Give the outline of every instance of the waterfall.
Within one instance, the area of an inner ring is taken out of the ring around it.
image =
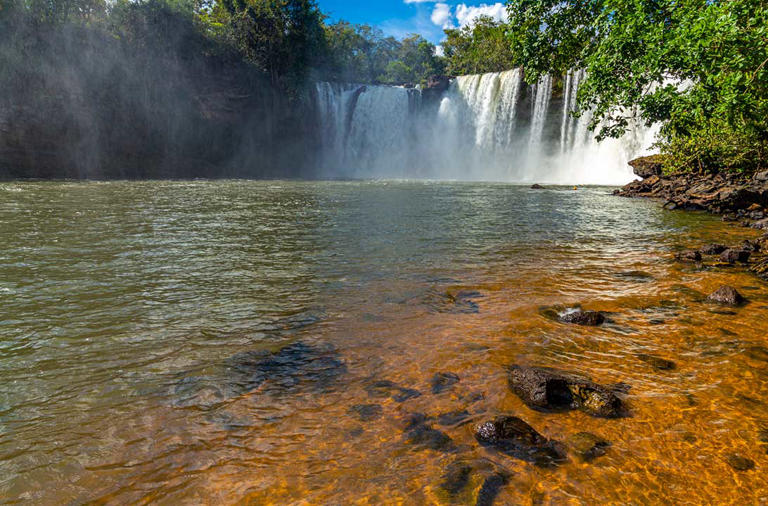
[[[623,184],[635,178],[626,162],[649,149],[656,131],[637,122],[623,138],[597,142],[589,128],[591,115],[585,110],[577,118],[573,114],[579,88],[585,77],[584,70],[574,70],[564,76],[562,97],[553,97],[554,79],[546,75],[531,87],[523,86],[522,71],[516,69],[511,71],[458,77],[452,80],[446,91],[440,94],[392,86],[317,83],[313,92],[320,137],[319,175],[323,177],[380,178],[415,178],[531,182],[558,184]]]
[[[534,87],[533,91],[534,101],[534,106],[530,132],[529,152],[536,156],[540,154],[541,150],[542,137],[547,119],[552,88],[552,80],[551,76],[543,76]]]

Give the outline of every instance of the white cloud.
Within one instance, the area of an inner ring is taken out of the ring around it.
[[[445,53],[444,48],[442,44],[435,46],[435,56],[440,57],[446,56],[445,55]]]
[[[477,18],[484,16],[488,16],[498,21],[508,21],[508,14],[505,5],[501,3],[493,4],[482,4],[478,6],[468,6],[465,4],[461,4],[456,7],[455,15],[458,22],[461,27],[473,24]]]
[[[500,2],[492,4],[468,5],[464,3],[457,5],[454,11],[448,3],[436,2],[431,15],[431,22],[444,29],[454,28],[454,19],[460,27],[471,25],[481,16],[488,16],[498,21],[508,21],[508,14],[505,5]],[[434,0],[403,0],[407,3],[420,3]]]
[[[443,28],[449,28],[453,26],[452,19],[451,7],[447,4],[443,3],[436,3],[431,16],[431,20],[434,24]]]

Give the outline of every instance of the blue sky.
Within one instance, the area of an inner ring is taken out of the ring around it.
[[[400,38],[412,33],[417,33],[437,44],[444,38],[443,28],[463,26],[472,22],[477,16],[485,14],[501,20],[505,15],[503,2],[440,0],[318,0],[321,10],[330,15],[332,20],[344,19],[353,23],[366,23],[379,27],[386,33]]]

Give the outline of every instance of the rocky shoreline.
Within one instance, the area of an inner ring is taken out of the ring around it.
[[[750,176],[734,173],[686,173],[664,174],[663,159],[659,154],[636,159],[630,162],[635,174],[641,178],[615,191],[614,195],[631,198],[649,198],[659,200],[665,209],[672,210],[704,211],[722,216],[724,221],[737,223],[743,226],[764,231],[763,235],[738,245],[725,246],[717,244],[707,245],[696,251],[684,251],[676,256],[679,261],[702,262],[706,256],[714,256],[714,266],[742,264],[764,281],[768,281],[768,170]]]

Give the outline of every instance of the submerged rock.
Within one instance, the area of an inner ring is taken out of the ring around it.
[[[577,456],[579,456],[582,460],[587,462],[606,454],[607,449],[611,443],[600,437],[588,432],[581,432],[571,436],[568,440],[569,445]]]
[[[470,418],[470,413],[466,410],[459,410],[451,412],[444,413],[437,416],[437,420],[439,425],[446,426],[451,426],[460,424],[466,421]]]
[[[768,348],[760,346],[754,346],[747,348],[745,352],[748,357],[754,360],[768,362]]]
[[[294,394],[302,391],[323,392],[335,387],[338,380],[348,370],[333,347],[313,345],[298,342],[284,347],[275,353],[262,350],[238,353],[227,359],[207,376],[189,376],[182,378],[175,388],[174,393],[180,398],[175,404],[182,406],[211,406],[226,399],[236,397],[259,389],[261,393],[271,395]]]
[[[430,291],[425,295],[424,300],[425,305],[433,312],[455,314],[474,314],[479,312],[479,306],[475,299],[483,297],[480,292],[468,290],[461,290],[455,293],[443,293],[436,291]]]
[[[727,249],[727,247],[723,245],[719,244],[708,244],[700,249],[701,254],[706,255],[719,255]]]
[[[584,326],[599,326],[605,322],[605,318],[601,313],[594,311],[584,311],[579,309],[574,311],[568,312],[559,316],[559,321],[563,323],[574,324]]]
[[[682,262],[697,263],[702,261],[702,256],[699,251],[689,250],[688,250],[677,253],[675,256],[676,260]]]
[[[501,472],[496,472],[485,479],[478,493],[476,502],[476,506],[492,506],[499,493],[501,492],[502,488],[508,484],[509,480],[509,475]]]
[[[648,273],[641,271],[625,271],[625,272],[616,273],[616,277],[623,280],[635,282],[640,283],[646,283],[654,281],[654,276]]]
[[[732,306],[738,306],[744,304],[746,300],[736,289],[730,286],[723,285],[706,299],[709,301],[720,304]]]
[[[667,371],[676,369],[676,364],[672,361],[658,357],[653,355],[645,354],[638,354],[637,358],[653,367],[658,370]]]
[[[446,492],[451,496],[456,496],[469,484],[472,468],[469,464],[462,462],[454,462],[448,466],[440,484],[440,488]]]
[[[527,405],[533,409],[554,412],[578,409],[593,416],[611,418],[625,416],[627,411],[623,402],[616,394],[615,390],[592,382],[587,379],[564,373],[549,368],[537,367],[511,366],[509,370],[509,387]]]
[[[453,441],[448,435],[443,432],[424,424],[420,424],[409,430],[405,435],[405,442],[415,446],[436,450],[445,450],[453,447]]]
[[[409,444],[422,448],[437,450],[449,450],[454,448],[452,439],[447,434],[428,425],[427,422],[428,418],[423,413],[413,413],[401,420],[400,424],[404,432],[404,441]]]
[[[355,405],[350,408],[349,413],[357,415],[360,421],[371,421],[376,420],[382,417],[383,413],[383,409],[381,405],[375,404],[364,404],[360,405]]]
[[[542,185],[538,184],[533,184],[531,187],[531,189],[537,190],[541,190],[545,189]]]
[[[389,397],[398,402],[403,402],[409,399],[421,396],[421,393],[417,390],[403,387],[389,380],[380,380],[367,385],[365,388],[370,397],[384,398]]]
[[[748,471],[754,469],[755,465],[754,461],[738,454],[730,454],[725,457],[726,461],[730,467],[738,471]]]
[[[720,261],[724,263],[734,264],[738,262],[741,263],[748,263],[751,253],[748,251],[740,249],[727,249],[721,253],[720,257]]]
[[[566,460],[566,454],[562,444],[556,441],[548,440],[520,418],[511,416],[500,416],[492,420],[475,426],[475,437],[480,444],[491,447],[511,456],[539,466],[547,467],[555,465]]]
[[[451,389],[454,385],[460,381],[459,376],[451,372],[439,372],[434,375],[431,380],[431,389],[433,394],[438,394]]]

